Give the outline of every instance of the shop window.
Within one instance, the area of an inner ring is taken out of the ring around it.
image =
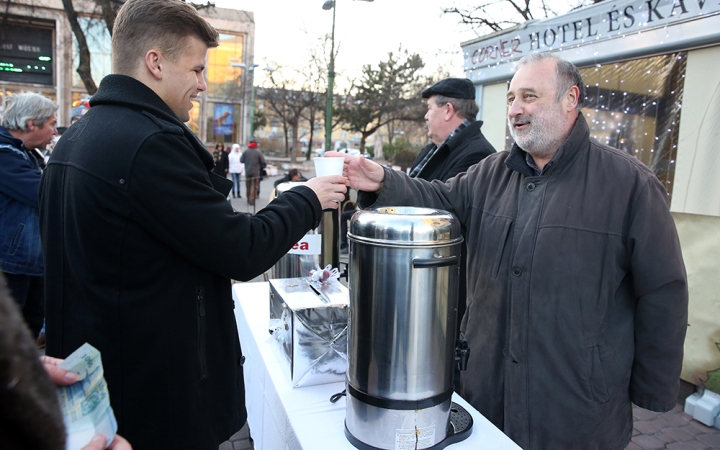
[[[686,62],[686,52],[670,54],[616,63],[601,64],[579,69],[586,86],[586,96],[582,112],[588,123],[591,137],[604,144],[620,149],[637,158],[653,171],[671,196],[675,171],[681,107]],[[508,129],[506,133],[507,151],[513,142]]]
[[[250,78],[246,76],[243,69],[231,67],[231,63],[243,62],[243,51],[244,35],[234,35],[221,33],[219,37],[219,46],[215,48],[210,49],[208,53],[208,65],[207,72],[208,96],[229,101],[241,101],[242,97],[242,82],[247,79],[250,83]]]
[[[653,171],[671,196],[675,171],[681,107],[686,63],[686,52],[682,52],[617,63],[612,63],[581,69],[580,72],[586,84],[587,94],[583,111],[590,128],[590,135],[600,142],[625,151],[637,158]]]
[[[104,20],[96,18],[77,17],[81,27],[84,32],[91,57],[91,74],[95,84],[99,86],[101,80],[107,75],[111,73],[111,38]],[[79,63],[79,47],[73,34],[73,87],[85,88],[82,80],[76,70]]]
[[[240,135],[241,109],[239,105],[226,103],[215,103],[209,102],[207,105],[207,128],[206,133],[207,135],[206,142],[238,143],[240,139]]]

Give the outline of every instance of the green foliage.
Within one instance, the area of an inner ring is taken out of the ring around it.
[[[262,110],[255,109],[254,111],[253,124],[253,128],[254,132],[266,126],[267,124],[267,119],[265,115]]]
[[[708,371],[708,379],[703,383],[705,388],[710,390],[716,393],[720,393],[720,368],[712,371]],[[715,344],[720,352],[720,343],[715,343]]]
[[[410,147],[407,141],[404,137],[400,137],[395,139],[392,143],[383,143],[383,155],[386,160],[393,162],[395,162],[395,158],[404,150],[409,149]]]
[[[394,164],[399,165],[403,171],[412,166],[412,164],[418,155],[419,151],[409,147],[402,150],[395,156],[394,160]]]
[[[363,152],[366,138],[391,121],[422,121],[425,113],[423,103],[419,95],[425,83],[418,72],[425,66],[419,54],[411,54],[406,50],[399,49],[398,54],[389,53],[387,60],[379,63],[377,67],[364,65],[360,79],[354,82],[350,91],[335,109],[337,117],[345,130],[362,134],[360,148]]]

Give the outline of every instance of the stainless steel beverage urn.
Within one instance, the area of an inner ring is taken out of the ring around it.
[[[337,210],[328,210],[323,212],[322,220],[317,228],[309,231],[301,241],[288,253],[281,258],[270,270],[270,278],[274,279],[307,277],[310,271],[317,265],[324,268],[328,264],[339,269],[339,214]],[[278,184],[276,188],[276,197],[296,186],[302,185],[306,182],[287,182]]]
[[[455,357],[457,304],[462,237],[458,220],[448,212],[434,209],[409,207],[383,207],[357,212],[352,218],[348,235],[349,247],[349,281],[350,311],[348,337],[347,403],[345,435],[354,446],[361,449],[410,449],[443,448],[468,436],[473,420],[466,411],[452,402]],[[458,424],[450,422],[454,413],[464,413]]]

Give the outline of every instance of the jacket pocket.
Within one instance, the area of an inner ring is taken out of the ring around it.
[[[19,223],[9,243],[8,248],[7,255],[15,255],[16,252],[19,245],[22,240],[23,233],[25,229],[25,223]]]
[[[604,403],[608,401],[609,397],[601,359],[599,345],[595,345],[589,348],[590,354],[590,383],[591,393],[594,400],[599,403]]]
[[[197,291],[198,337],[198,355],[201,373],[201,380],[205,380],[208,376],[207,371],[206,342],[206,307],[205,303],[204,292],[202,288],[198,288]]]
[[[507,220],[504,225],[503,229],[502,234],[498,243],[498,247],[496,253],[493,269],[493,278],[497,278],[501,264],[502,257],[507,241],[512,223],[512,220]]]

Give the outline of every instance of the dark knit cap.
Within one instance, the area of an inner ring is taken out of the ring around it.
[[[441,95],[446,97],[462,99],[475,99],[476,92],[472,81],[466,78],[447,78],[439,82],[422,92],[422,98],[429,98],[434,95]]]

